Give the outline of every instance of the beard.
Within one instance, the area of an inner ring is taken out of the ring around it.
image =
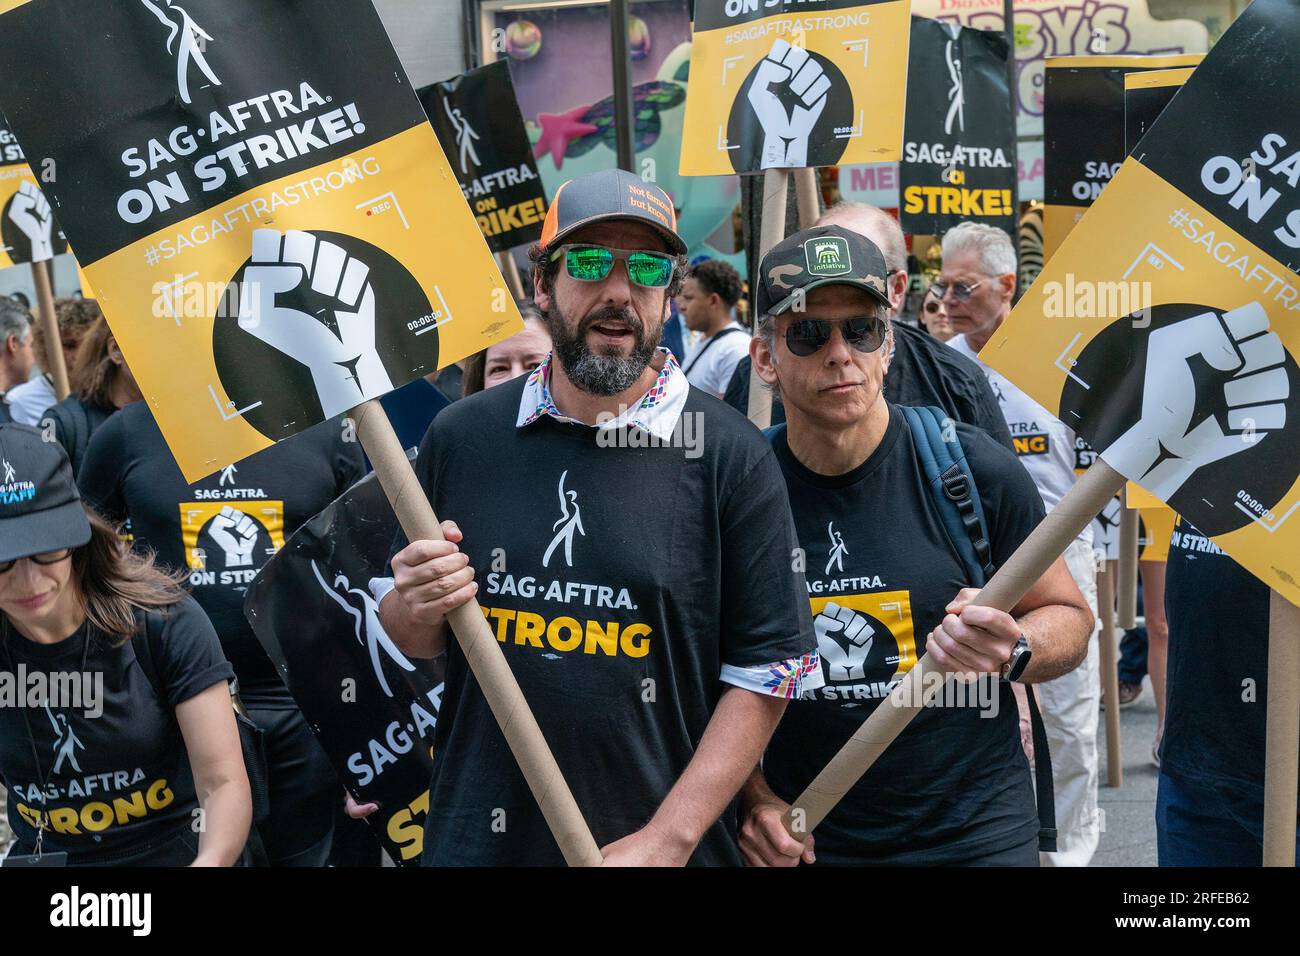
[[[593,395],[606,396],[616,395],[630,388],[649,365],[659,344],[648,337],[645,325],[632,310],[605,307],[591,313],[571,328],[568,320],[555,304],[545,315],[554,353],[559,360],[571,382],[581,390]],[[607,354],[591,351],[585,339],[593,325],[620,321],[631,331],[633,338],[632,352],[626,356]]]

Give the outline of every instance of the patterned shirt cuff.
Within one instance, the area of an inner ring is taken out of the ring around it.
[[[370,579],[368,583],[368,587],[377,605],[380,604],[389,593],[395,589],[394,577],[376,577]]]
[[[824,683],[818,652],[814,650],[808,654],[765,665],[747,666],[722,665],[720,679],[724,682],[756,693],[769,695],[789,700],[799,697],[805,692],[821,688]]]

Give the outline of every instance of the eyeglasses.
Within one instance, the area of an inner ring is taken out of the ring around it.
[[[830,341],[834,327],[839,327],[846,343],[858,351],[864,353],[871,353],[880,348],[885,340],[886,326],[883,320],[875,316],[859,316],[835,322],[815,319],[800,319],[792,321],[785,336],[787,346],[792,354],[802,357],[812,356]]]
[[[624,261],[631,282],[644,287],[653,288],[666,288],[672,281],[675,265],[675,258],[665,253],[640,250],[628,250],[589,245],[563,245],[551,254],[551,261],[555,261],[563,254],[567,274],[576,280],[592,282],[604,280],[612,270],[615,261]]]
[[[35,563],[41,565],[53,565],[68,559],[72,555],[74,548],[65,548],[60,550],[36,554],[28,556]],[[22,558],[0,562],[0,574],[9,572]]]
[[[974,292],[987,281],[982,279],[972,284],[968,284],[964,282],[957,282],[950,284],[939,282],[933,283],[930,289],[938,299],[942,300],[950,289],[958,302],[968,301]]]

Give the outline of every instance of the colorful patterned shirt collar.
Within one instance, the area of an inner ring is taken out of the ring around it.
[[[619,415],[593,427],[604,429],[618,429],[627,426],[636,427],[664,441],[670,440],[680,419],[690,387],[677,361],[667,348],[659,348],[665,357],[663,366],[654,384],[636,405],[626,409]],[[548,356],[529,376],[523,389],[516,426],[525,427],[545,415],[566,423],[583,424],[559,412],[552,399],[550,386],[552,355]]]

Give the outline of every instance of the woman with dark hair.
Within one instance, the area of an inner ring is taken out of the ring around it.
[[[101,315],[79,344],[70,375],[71,394],[42,415],[42,422],[53,422],[55,438],[66,450],[75,476],[93,433],[114,413],[131,402],[142,400],[142,395],[107,323]],[[90,304],[98,311],[97,303]]]
[[[942,298],[931,288],[926,291],[918,311],[918,324],[933,337],[941,342],[945,342],[954,337],[955,333],[948,318]]]
[[[30,427],[0,424],[0,667],[9,686],[18,690],[14,706],[0,707],[0,778],[8,792],[8,819],[17,840],[7,860],[76,865],[233,865],[239,857],[250,829],[251,799],[228,682],[234,676],[208,619],[171,577],[155,567],[152,557],[132,554],[113,528],[82,505],[64,450]]]

